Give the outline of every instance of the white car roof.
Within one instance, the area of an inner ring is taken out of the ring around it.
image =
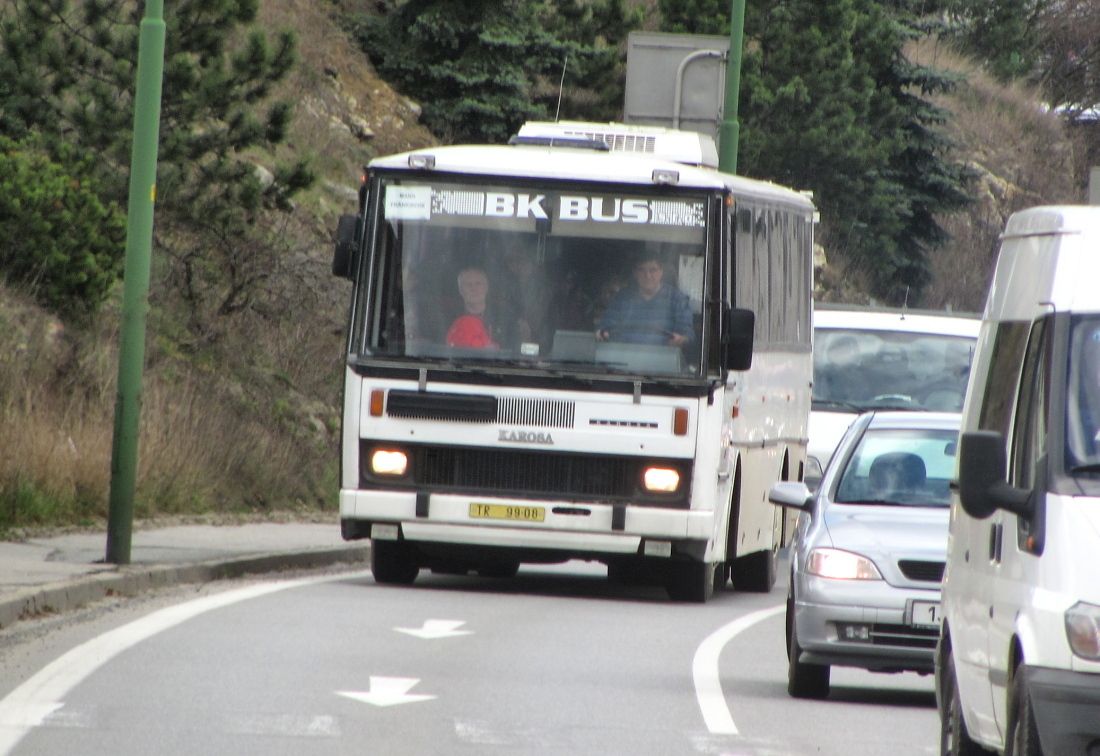
[[[867,429],[928,430],[959,430],[961,423],[961,413],[947,412],[905,411],[875,411]]]
[[[937,334],[977,338],[981,325],[980,315],[968,313],[950,313],[937,311],[865,308],[835,309],[816,305],[813,316],[813,328],[892,331]]]

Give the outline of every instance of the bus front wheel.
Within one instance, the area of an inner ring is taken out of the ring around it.
[[[380,584],[389,584],[408,585],[414,582],[419,572],[419,568],[414,551],[404,542],[371,540],[371,571],[376,582]]]

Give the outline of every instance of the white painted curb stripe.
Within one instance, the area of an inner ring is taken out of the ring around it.
[[[42,724],[51,713],[62,706],[64,699],[76,686],[117,655],[146,639],[203,613],[239,602],[279,591],[316,583],[353,579],[370,573],[362,572],[259,584],[216,594],[165,608],[94,638],[72,649],[46,666],[0,701],[0,756],[9,754],[31,729]]]
[[[713,734],[724,734],[735,735],[739,732],[733,720],[722,691],[718,664],[720,655],[725,645],[740,633],[758,623],[783,612],[786,605],[782,604],[770,608],[757,611],[737,619],[715,631],[700,644],[693,659],[692,671],[697,701],[709,732]]]

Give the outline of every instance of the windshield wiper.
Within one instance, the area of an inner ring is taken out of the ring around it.
[[[901,506],[907,506],[902,502],[879,499],[858,499],[856,500],[835,500],[834,503],[843,504],[868,505]]]
[[[824,399],[816,397],[812,397],[812,405],[817,406],[822,406],[832,408],[837,408],[858,414],[863,411],[859,405],[846,401],[830,399]]]
[[[1076,465],[1070,468],[1071,474],[1088,473],[1100,473],[1100,463],[1088,463],[1090,464]]]

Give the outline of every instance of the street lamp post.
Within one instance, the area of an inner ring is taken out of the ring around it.
[[[723,109],[723,119],[719,129],[719,170],[729,173],[736,173],[739,137],[738,106],[743,44],[743,32],[746,0],[732,0],[731,17],[730,45],[725,82],[725,89]]]
[[[145,339],[145,318],[149,285],[164,54],[166,33],[163,18],[163,0],[146,0],[144,17],[140,25],[136,90],[134,101],[134,129],[128,204],[123,301],[109,503],[106,562],[127,565],[130,560]]]

